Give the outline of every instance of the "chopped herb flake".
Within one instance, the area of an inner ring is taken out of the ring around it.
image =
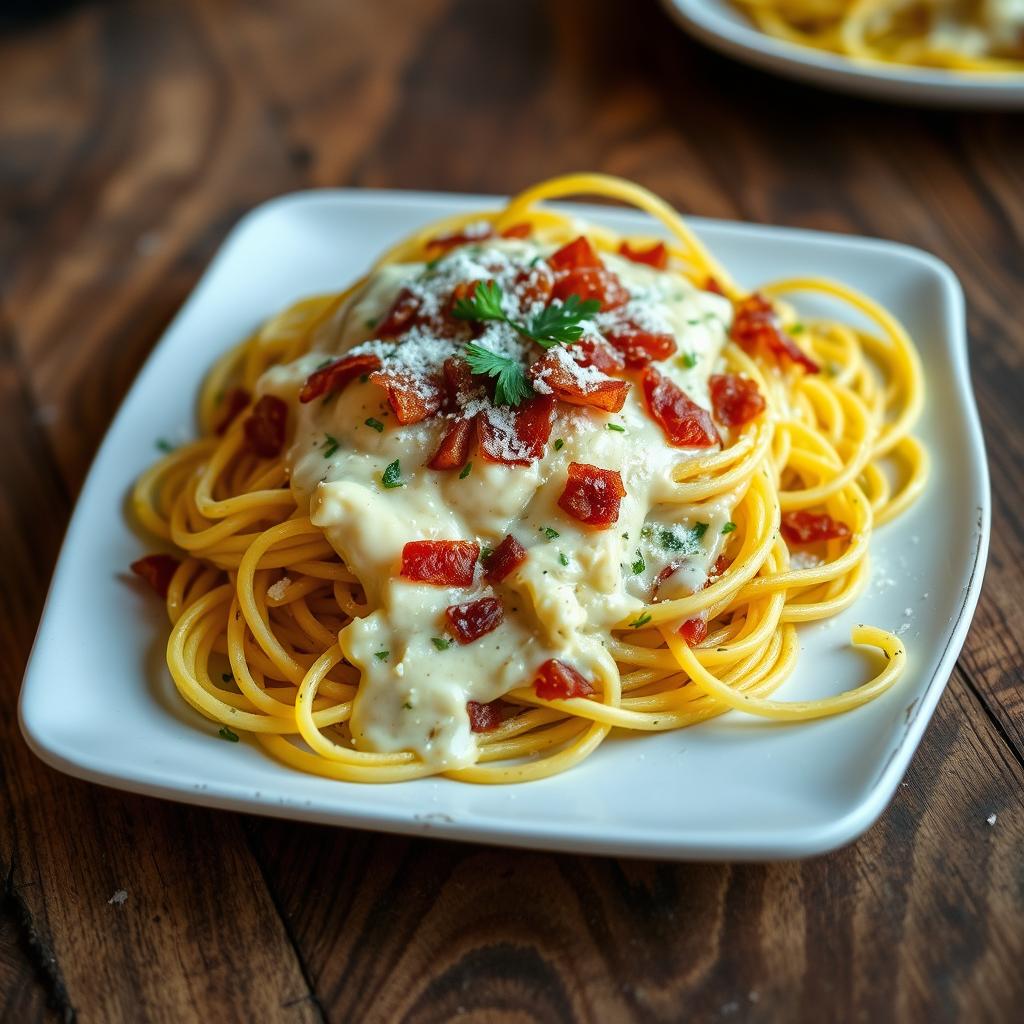
[[[365,320],[365,327],[369,330],[374,330],[380,321],[380,317],[373,317]]]
[[[239,742],[239,736],[226,726],[222,726],[218,732],[218,736],[223,740],[235,743]]]
[[[411,710],[413,709],[413,705],[409,702],[405,702],[402,707],[406,710]]]
[[[804,324],[798,322],[789,327],[789,333],[796,335],[803,333],[805,330]]]
[[[608,430],[618,432],[625,432],[626,428],[621,425],[613,423],[609,423],[606,425]]]
[[[364,421],[365,425],[377,431],[379,433],[384,431],[384,424],[380,421],[373,417],[369,417]]]
[[[639,628],[649,623],[652,617],[649,613],[645,612],[635,620],[629,624],[633,629]]]
[[[382,650],[374,653],[374,657],[382,662],[387,661],[390,655],[390,650]]]
[[[165,453],[170,453],[174,451],[174,446],[170,442],[163,438],[158,438],[155,443],[156,447],[161,451]]]
[[[432,637],[431,640],[436,649],[440,651],[446,650],[451,646],[452,640],[445,637]]]
[[[555,451],[559,451],[564,445],[563,439],[559,438],[554,441],[554,447]]]
[[[557,538],[561,535],[557,531],[552,528],[548,527],[542,527],[540,532],[543,532],[545,536],[548,540],[552,540]]]
[[[463,479],[467,478],[470,474],[472,470],[472,461],[466,463],[466,464],[460,472],[459,475],[459,479]]]
[[[390,489],[400,487],[404,485],[401,477],[400,460],[396,459],[386,467],[382,475],[382,483],[385,488]]]
[[[631,568],[634,575],[638,575],[644,572],[646,568],[646,564],[642,554],[638,548],[637,551],[637,559],[632,563]]]
[[[730,521],[724,524],[721,530],[721,534],[727,534],[732,532],[736,530],[736,524]]]
[[[323,453],[323,458],[331,458],[337,451],[339,447],[339,443],[336,438],[329,434],[325,435],[326,441]]]
[[[494,552],[492,547],[485,545],[481,551],[479,559],[481,563],[483,563],[490,559]]]
[[[682,354],[678,361],[681,366],[686,369],[693,369],[697,364],[697,356],[692,352]]]
[[[569,566],[569,560],[567,556],[563,552],[559,552],[558,558],[561,565],[564,566]]]

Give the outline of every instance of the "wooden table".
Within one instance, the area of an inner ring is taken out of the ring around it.
[[[0,37],[0,473],[0,654],[4,695],[2,725],[0,977],[4,1019],[437,1021],[684,1020],[1019,1020],[1024,997],[1024,587],[1021,582],[1024,439],[1024,121],[1019,116],[908,111],[802,90],[710,55],[680,34],[652,2],[260,1],[90,3]],[[262,820],[129,796],[71,780],[43,766],[28,752],[16,728],[16,695],[64,525],[93,453],[129,382],[232,223],[253,204],[290,189],[337,185],[507,192],[546,174],[590,167],[630,176],[659,191],[685,212],[886,237],[928,249],[953,266],[967,290],[975,385],[988,435],[996,501],[987,584],[967,646],[904,784],[880,823],[856,844],[820,860],[768,865],[678,865],[517,852]]]

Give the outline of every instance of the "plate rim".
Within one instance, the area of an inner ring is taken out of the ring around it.
[[[885,809],[919,744],[962,649],[981,590],[990,539],[991,494],[984,438],[970,377],[963,290],[951,267],[930,252],[904,243],[825,231],[687,216],[688,223],[741,237],[752,233],[827,244],[844,249],[886,251],[917,264],[939,281],[948,307],[942,319],[954,361],[955,386],[966,426],[969,454],[976,471],[978,531],[968,579],[941,658],[919,694],[904,727],[866,793],[852,808],[825,824],[787,826],[785,832],[738,834],[705,829],[685,835],[632,831],[627,835],[612,835],[606,826],[526,825],[491,819],[482,825],[461,823],[436,814],[413,814],[387,807],[374,814],[362,808],[340,811],[315,800],[256,798],[250,790],[213,778],[200,790],[191,783],[169,781],[146,769],[127,774],[67,748],[39,727],[33,696],[43,683],[33,685],[34,667],[46,637],[51,605],[64,577],[71,572],[69,551],[77,520],[99,482],[99,462],[120,428],[131,394],[157,354],[209,286],[215,271],[232,253],[247,227],[267,214],[326,200],[356,206],[375,200],[425,210],[455,202],[494,204],[504,197],[472,193],[381,189],[323,188],[285,193],[262,202],[239,217],[144,361],[105,432],[72,510],[27,662],[18,702],[18,722],[28,745],[43,762],[68,775],[121,790],[196,805],[323,824],[498,845],[591,854],[683,860],[722,859],[762,861],[819,855],[846,845],[869,829]]]
[[[933,69],[865,62],[822,52],[770,36],[751,26],[732,22],[716,9],[718,4],[705,5],[698,0],[661,0],[662,7],[683,29],[706,45],[730,57],[769,72],[822,86],[883,100],[964,106],[987,106],[1008,108],[1024,106],[1024,72],[980,72],[962,73]]]

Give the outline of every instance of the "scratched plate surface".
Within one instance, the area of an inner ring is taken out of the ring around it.
[[[168,627],[159,606],[124,576],[124,568],[146,548],[124,519],[125,496],[138,472],[153,461],[155,439],[189,437],[196,389],[213,359],[277,309],[303,295],[339,288],[364,271],[370,257],[418,226],[446,214],[495,204],[491,198],[417,193],[334,190],[289,194],[255,209],[239,223],[154,351],[126,398],[95,460],[68,530],[22,690],[20,713],[23,732],[38,756],[65,772],[111,786],[211,806],[342,825],[522,846],[680,859],[792,857],[816,854],[852,840],[877,819],[904,773],[960,651],[977,600],[988,546],[989,492],[984,448],[970,387],[961,289],[948,267],[919,250],[868,239],[694,219],[699,234],[748,287],[775,277],[813,273],[844,280],[878,299],[901,318],[917,341],[927,371],[928,404],[918,432],[934,456],[927,493],[905,517],[879,530],[872,544],[872,582],[852,609],[832,622],[801,628],[801,664],[778,695],[783,700],[823,696],[856,684],[874,670],[872,655],[849,648],[849,628],[860,620],[898,629],[910,651],[907,674],[888,694],[854,713],[814,723],[782,725],[733,714],[682,732],[608,740],[585,764],[560,777],[520,786],[477,787],[438,779],[368,787],[305,776],[269,759],[255,743],[225,744],[213,724],[192,712],[178,697],[162,660]],[[581,206],[582,214],[624,231],[657,233],[642,214]],[[808,313],[824,312],[828,304],[797,304]]]

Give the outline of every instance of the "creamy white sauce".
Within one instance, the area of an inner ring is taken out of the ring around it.
[[[663,599],[699,590],[722,546],[730,509],[720,504],[687,509],[673,503],[673,468],[696,453],[668,446],[660,427],[647,414],[640,385],[635,382],[621,412],[612,414],[560,404],[545,455],[527,467],[494,464],[474,452],[469,476],[426,468],[449,422],[443,415],[411,426],[398,426],[380,388],[369,382],[353,381],[340,396],[299,404],[297,389],[328,354],[342,353],[373,338],[372,328],[405,284],[416,289],[426,307],[457,281],[494,277],[468,246],[449,255],[424,283],[425,264],[385,266],[316,338],[316,350],[291,364],[267,370],[259,386],[288,400],[296,435],[288,457],[294,492],[366,591],[369,613],[346,626],[338,637],[346,658],[362,672],[350,726],[356,748],[377,751],[413,750],[434,766],[453,767],[474,762],[477,748],[466,711],[466,701],[490,702],[517,686],[529,685],[542,661],[559,657],[593,680],[615,671],[602,641],[611,626],[649,603],[656,575],[672,560],[684,562],[659,591]],[[730,303],[718,295],[697,290],[680,278],[607,254],[602,257],[631,293],[629,314],[644,323],[672,330],[678,353],[656,366],[708,409],[708,379],[720,354],[731,315]],[[496,588],[484,581],[480,567],[470,590],[412,583],[399,577],[402,549],[411,540],[468,540],[493,549],[511,532],[529,550],[526,562]],[[605,530],[591,530],[557,507],[571,461],[619,471],[626,491],[617,523]],[[492,594],[504,600],[504,621],[498,628],[465,646],[445,633],[445,608]],[[480,255],[509,263],[508,273],[551,251],[525,242],[490,242]],[[416,339],[409,365],[460,351],[465,344]],[[514,332],[489,328],[479,341],[497,350],[523,348]],[[398,459],[403,486],[388,490],[381,481],[386,466]],[[390,353],[394,346],[376,343],[375,352]],[[381,431],[365,424],[370,418],[384,425]]]

